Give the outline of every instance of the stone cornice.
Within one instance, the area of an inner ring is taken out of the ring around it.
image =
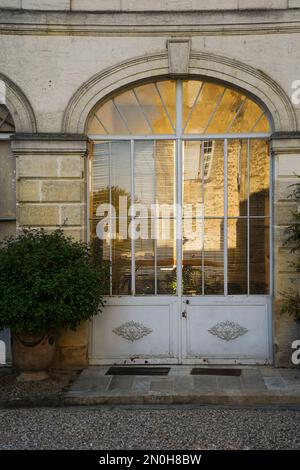
[[[121,12],[104,12],[100,13],[82,12],[47,12],[12,10],[1,10],[0,34],[43,35],[77,35],[100,36],[154,36],[175,34],[180,35],[198,36],[205,35],[236,35],[300,33],[300,8],[291,10],[260,10],[238,11],[191,11],[187,12],[177,11],[158,11],[129,13]]]

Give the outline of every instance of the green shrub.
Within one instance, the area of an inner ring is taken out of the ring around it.
[[[300,212],[292,211],[293,220],[286,230],[286,239],[284,245],[290,247],[290,253],[296,254],[295,259],[289,264],[295,273],[299,274],[300,272]],[[280,313],[289,315],[299,322],[300,318],[300,303],[299,278],[292,280],[293,287],[282,293],[283,298],[283,302]],[[296,202],[299,208],[300,200],[300,180],[297,183],[291,186],[293,189],[289,197]]]
[[[25,229],[16,236],[4,240],[0,245],[0,329],[10,328],[15,332],[25,331],[31,334],[52,330],[62,327],[74,330],[81,321],[87,320],[100,311],[104,305],[103,296],[107,282],[107,268],[97,266],[94,261],[88,245],[82,242],[77,242],[65,235],[61,229],[48,233],[43,230],[33,230]]]

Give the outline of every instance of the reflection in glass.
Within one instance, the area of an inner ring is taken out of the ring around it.
[[[176,244],[174,236],[174,220],[170,220],[170,236],[166,239],[162,238],[161,233],[160,227],[163,221],[158,219],[157,223],[158,227],[158,235],[156,243],[156,251],[157,279],[157,294],[176,294],[177,289],[176,280]]]
[[[240,108],[240,107],[243,102],[245,97],[238,92],[227,88],[220,102],[216,108],[215,113],[207,129],[207,134],[213,134],[226,133],[229,127]]]
[[[224,214],[224,144],[222,140],[214,140],[211,149],[210,149],[204,145],[204,154],[207,158],[208,154],[210,157],[210,170],[206,179],[204,182],[204,213],[205,217],[222,217]]]
[[[182,266],[182,289],[184,295],[202,295],[202,274],[203,270],[202,263],[203,239],[203,219],[185,218],[183,221],[183,230],[182,251],[183,255]]]
[[[15,130],[13,120],[10,113],[4,104],[0,104],[0,132],[7,133],[13,133]]]
[[[112,245],[112,294],[125,295],[131,295],[132,291],[131,280],[131,243],[130,239],[124,240],[117,239],[111,241]]]
[[[247,218],[235,218],[233,219],[228,219],[228,295],[247,295],[247,242]]]
[[[269,219],[260,218],[262,219],[251,218],[250,221],[250,294],[269,294]]]
[[[136,86],[131,89],[118,93],[114,97],[95,108],[88,125],[90,134],[113,134],[117,135],[130,134],[134,135],[165,134],[174,134],[176,126],[176,81],[163,80]],[[254,133],[270,131],[270,124],[262,108],[249,98],[239,91],[222,86],[216,83],[204,82],[196,80],[183,80],[182,85],[182,117],[183,133],[209,134],[232,133]]]
[[[135,291],[137,295],[155,294],[155,244],[153,239],[150,238],[146,240],[142,239],[135,240]]]
[[[196,103],[193,109],[185,130],[186,133],[197,133],[201,134],[205,132],[213,117],[214,112],[217,104],[219,99],[221,99],[225,89],[221,86],[206,82],[208,83],[204,83],[203,87]]]
[[[205,219],[204,226],[204,295],[224,295],[224,224],[223,219]]]
[[[163,88],[158,88],[156,83],[152,83],[150,84],[142,85],[135,88],[136,95],[150,124],[153,134],[170,134],[174,133],[174,129],[171,121],[170,120],[170,115],[167,108],[165,104],[162,100],[162,95],[159,91]],[[172,93],[173,86],[171,85],[170,93]],[[174,103],[175,101],[175,95],[174,97]]]
[[[250,216],[269,216],[269,186],[270,172],[269,143],[265,140],[257,140],[250,140],[250,193],[249,197],[250,211]]]
[[[247,185],[247,140],[243,140],[228,140],[227,166],[228,166],[227,188],[228,198],[228,216],[232,217],[247,216],[247,192],[248,194]]]
[[[184,205],[188,204],[192,204],[194,206],[198,205],[203,204],[202,162],[202,141],[185,141],[183,148],[183,201]]]

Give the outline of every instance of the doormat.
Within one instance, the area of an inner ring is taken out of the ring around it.
[[[143,367],[131,366],[113,366],[108,369],[108,370],[105,375],[132,375],[141,376],[146,375],[161,376],[168,375],[169,371],[170,371],[170,367],[153,367],[147,366]]]
[[[232,369],[218,368],[220,369],[214,368],[194,368],[190,371],[192,375],[208,375],[229,376],[240,376],[241,374],[241,369]]]

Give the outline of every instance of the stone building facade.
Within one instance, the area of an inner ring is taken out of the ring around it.
[[[3,109],[8,110],[12,119],[0,131],[9,135],[10,140],[0,140],[0,154],[16,161],[16,212],[11,201],[4,204],[0,229],[2,237],[20,227],[42,227],[51,230],[64,224],[64,230],[76,239],[87,240],[89,206],[87,160],[90,154],[90,136],[88,125],[91,113],[97,105],[134,84],[146,83],[160,79],[203,80],[225,83],[257,101],[268,114],[272,131],[269,139],[272,188],[271,250],[263,255],[270,257],[270,276],[273,286],[271,331],[272,361],[278,366],[290,365],[291,344],[296,335],[295,323],[280,315],[281,294],[295,276],[288,265],[291,255],[283,244],[285,228],[291,220],[291,212],[295,207],[288,197],[289,187],[300,173],[300,95],[297,91],[300,87],[300,0],[228,0],[207,2],[200,0],[152,0],[150,9],[148,1],[120,0],[0,0],[0,78]],[[93,337],[91,326],[85,324],[75,332],[61,332],[56,362],[58,367],[81,367],[88,364],[88,349]],[[222,174],[217,153],[212,168],[215,184],[209,197],[212,212],[219,204],[217,191]],[[257,187],[263,190],[266,168],[265,154],[257,150]],[[229,242],[237,243],[237,228],[231,224],[228,234]],[[0,199],[8,197],[9,190],[1,179]],[[231,190],[228,204],[235,204],[239,196]],[[236,181],[235,168],[228,155],[232,178]],[[256,265],[262,259],[262,249],[258,247]],[[245,244],[239,231],[240,245]],[[243,253],[238,260],[243,265]]]

